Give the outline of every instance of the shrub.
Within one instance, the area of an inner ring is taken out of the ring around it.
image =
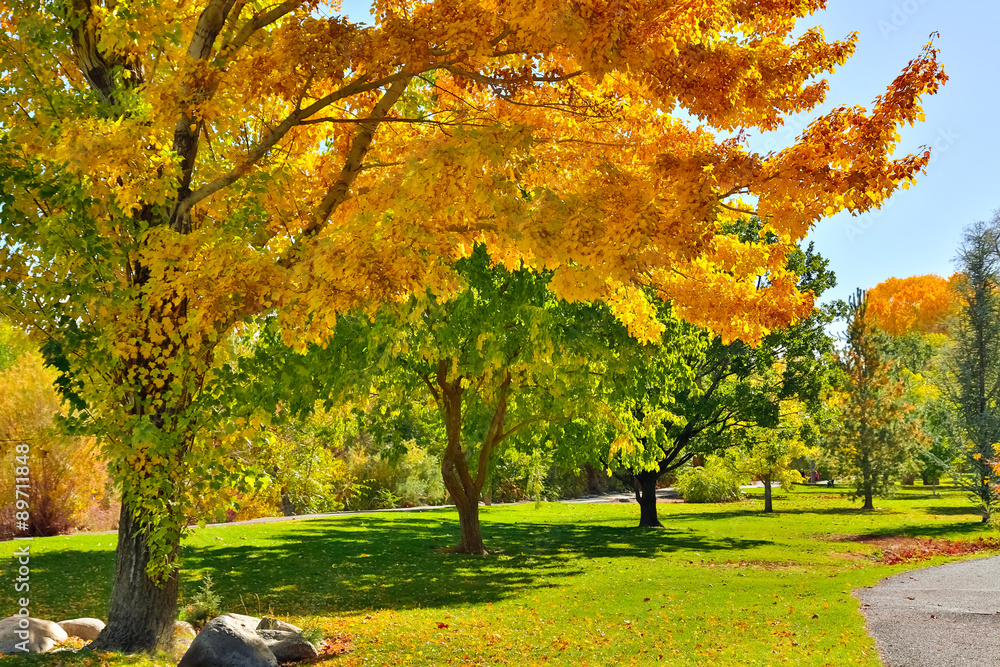
[[[0,323],[0,355],[3,361],[0,376],[0,470],[14,471],[16,444],[28,444],[30,518],[28,535],[47,536],[78,530],[109,530],[117,527],[119,508],[113,494],[106,464],[101,458],[93,439],[63,435],[54,428],[53,417],[61,411],[60,399],[53,385],[54,370],[44,367],[40,353],[31,350],[23,335]],[[0,537],[13,537],[15,491],[13,474],[0,476]]]
[[[221,605],[221,597],[214,591],[212,577],[207,574],[203,577],[201,588],[191,597],[191,601],[187,604],[184,610],[184,620],[199,628],[219,614]]]
[[[706,467],[688,468],[681,473],[677,482],[677,490],[686,502],[697,503],[707,503],[728,502],[740,500],[743,496],[740,486],[742,481],[739,475],[733,470],[721,463],[710,460]]]

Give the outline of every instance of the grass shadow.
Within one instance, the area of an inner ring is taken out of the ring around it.
[[[486,546],[497,550],[488,557],[466,556],[443,551],[458,540],[458,520],[439,517],[368,516],[304,522],[273,537],[269,544],[251,549],[227,544],[202,548],[186,547],[183,554],[188,572],[211,571],[216,587],[230,595],[242,590],[242,598],[226,600],[251,613],[313,613],[318,609],[341,614],[380,608],[436,607],[491,602],[522,594],[527,589],[558,586],[560,580],[585,571],[577,560],[625,557],[640,558],[678,551],[712,552],[748,548],[768,543],[760,540],[713,538],[683,531],[642,531],[589,523],[548,525],[483,522]]]

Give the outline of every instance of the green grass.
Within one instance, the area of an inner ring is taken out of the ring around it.
[[[320,622],[328,633],[349,636],[354,650],[323,662],[332,665],[777,665],[879,665],[852,590],[903,570],[944,562],[941,558],[888,567],[870,558],[876,546],[828,538],[832,535],[879,534],[961,539],[995,536],[957,491],[943,490],[935,497],[918,485],[878,503],[880,510],[863,514],[836,489],[801,487],[791,493],[776,492],[775,515],[761,515],[762,491],[746,502],[722,505],[661,504],[662,531],[637,530],[638,508],[635,504],[542,504],[483,508],[482,519],[491,557],[465,557],[442,551],[457,540],[457,519],[453,510],[358,515],[195,530],[183,548],[182,602],[198,591],[201,575],[211,574],[224,609],[257,615],[274,614],[301,623]],[[114,535],[80,535],[32,541],[32,614],[41,618],[105,617],[113,566]],[[169,665],[170,659],[138,660],[116,656],[65,658],[18,659],[21,664]],[[0,583],[12,580],[13,543],[0,544]]]

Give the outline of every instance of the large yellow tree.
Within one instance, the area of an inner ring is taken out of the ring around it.
[[[808,313],[813,304],[786,269],[785,254],[822,216],[876,207],[926,166],[930,151],[893,158],[901,126],[920,119],[920,99],[946,80],[930,46],[910,62],[869,109],[842,106],[816,119],[788,149],[757,155],[741,140],[746,132],[775,130],[788,114],[813,110],[828,90],[823,75],[845,62],[855,48],[855,36],[828,43],[819,28],[795,32],[797,20],[825,7],[825,0],[542,0],[535,2],[375,0],[375,26],[354,24],[335,5],[312,0],[0,0],[0,283],[0,313],[34,329],[64,373],[61,387],[103,442],[124,498],[109,622],[95,647],[145,651],[168,640],[175,613],[183,506],[224,448],[203,446],[198,437],[214,415],[208,392],[228,332],[254,314],[277,309],[290,342],[323,341],[339,311],[394,299],[429,284],[441,295],[460,287],[448,266],[482,241],[503,263],[554,269],[553,289],[567,299],[605,299],[638,337],[658,334],[641,287],[655,287],[682,316],[732,339],[753,340]],[[778,242],[736,238],[724,232],[735,217],[753,213]]]

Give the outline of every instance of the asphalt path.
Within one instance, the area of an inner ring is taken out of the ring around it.
[[[887,667],[1000,667],[1000,556],[958,562],[902,573],[885,579],[874,587],[856,590],[854,594],[861,601],[868,631],[876,641],[881,658]]]

